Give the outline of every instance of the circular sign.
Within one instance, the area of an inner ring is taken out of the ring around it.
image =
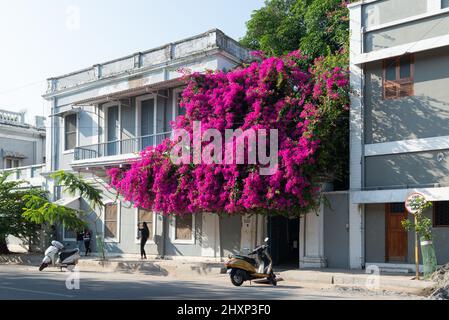
[[[420,203],[416,201],[419,199],[424,199],[425,202],[425,197],[423,194],[416,192],[415,192],[408,195],[405,201],[405,207],[408,212],[412,214],[415,214],[419,209],[419,207]]]

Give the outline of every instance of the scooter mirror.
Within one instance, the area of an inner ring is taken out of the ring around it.
[[[268,236],[267,239],[266,237],[264,241],[266,242],[270,241],[269,240]]]

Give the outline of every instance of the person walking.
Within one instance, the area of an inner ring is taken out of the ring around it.
[[[84,240],[84,232],[82,231],[77,231],[76,236],[77,244],[78,248],[80,251],[81,253],[82,249]]]
[[[149,235],[149,229],[146,222],[143,222],[142,226],[141,228],[139,223],[138,225],[140,237],[140,245],[141,255],[141,259],[147,259],[145,248],[146,242],[148,241]]]
[[[84,231],[83,238],[85,249],[85,256],[88,256],[89,252],[91,252],[90,248],[91,236],[91,231],[89,229],[85,229]]]

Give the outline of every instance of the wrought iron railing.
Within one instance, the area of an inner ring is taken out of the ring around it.
[[[74,151],[74,159],[75,161],[99,158],[104,157],[121,155],[135,153],[145,149],[149,146],[155,146],[160,144],[167,138],[171,137],[171,132],[165,132],[152,135],[147,135],[129,139],[113,141],[91,145],[86,146],[76,147]]]

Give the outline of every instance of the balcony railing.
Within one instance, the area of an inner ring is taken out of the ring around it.
[[[29,179],[41,177],[41,173],[43,173],[44,172],[45,164],[40,164],[38,165],[34,165],[30,166],[13,168],[9,169],[0,170],[0,172],[10,173],[10,174],[7,179],[7,181],[21,180],[29,180]]]
[[[161,144],[166,138],[170,138],[172,132],[165,132],[152,135],[148,135],[124,140],[120,140],[97,144],[79,147],[76,147],[74,153],[74,159],[75,161],[91,159],[136,153],[150,146],[155,146]]]

